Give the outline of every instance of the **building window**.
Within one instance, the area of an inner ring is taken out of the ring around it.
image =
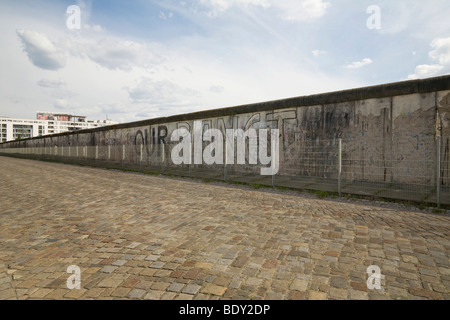
[[[38,135],[41,136],[45,134],[45,130],[44,126],[39,126],[38,129]]]
[[[13,125],[13,139],[18,140],[22,139],[31,138],[33,135],[33,126],[31,125]]]

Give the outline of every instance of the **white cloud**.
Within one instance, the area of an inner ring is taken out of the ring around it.
[[[173,18],[173,13],[171,12],[168,14],[163,13],[165,12],[160,12],[159,14],[159,18],[163,20],[165,20]]]
[[[17,30],[16,32],[20,39],[23,45],[23,49],[32,63],[39,68],[47,70],[57,70],[62,68],[65,66],[66,58],[64,52],[55,46],[51,40],[44,34],[29,30]]]
[[[327,51],[321,50],[314,50],[313,49],[312,54],[316,57],[320,55],[327,54]]]
[[[60,110],[66,110],[71,107],[69,102],[65,99],[56,99],[53,107]]]
[[[84,24],[82,27],[83,29],[96,32],[103,32],[104,30],[100,25],[96,25]]]
[[[312,19],[319,18],[325,15],[327,9],[331,4],[327,2],[323,2],[323,0],[307,0],[303,1],[289,0],[287,1],[274,1],[273,4],[275,7],[282,10],[281,17],[282,19],[290,21],[304,21]]]
[[[412,80],[415,79],[426,78],[431,77],[435,75],[443,69],[443,66],[439,65],[440,64],[437,64],[433,65],[420,65],[415,68],[415,73],[407,77]]]
[[[59,88],[63,86],[67,86],[67,83],[63,80],[59,79],[57,80],[41,79],[41,80],[37,82],[37,85],[41,87],[48,88]]]
[[[163,55],[158,53],[159,45],[148,43],[141,43],[134,41],[125,40],[97,33],[86,32],[82,37],[71,36],[65,37],[56,44],[69,55],[90,60],[101,66],[110,70],[120,70],[129,72],[134,68],[150,68],[164,61]]]
[[[207,8],[211,11],[208,12],[210,16],[216,16],[218,13],[223,12],[234,6],[241,7],[246,7],[250,5],[255,6],[268,7],[270,0],[199,0],[199,4]]]
[[[33,64],[41,69],[52,70],[58,70],[64,68],[69,56],[78,57],[88,59],[109,70],[117,70],[130,71],[134,68],[150,68],[161,63],[164,59],[162,55],[157,52],[159,48],[156,44],[142,43],[124,40],[108,36],[102,34],[102,27],[98,25],[84,25],[85,28],[81,32],[82,37],[72,34],[61,38],[57,41],[52,42],[46,34],[30,30],[17,30],[17,33],[24,47],[23,49]],[[89,32],[93,30],[97,32]]]
[[[441,73],[445,73],[450,71],[450,38],[438,38],[431,41],[431,46],[433,50],[429,52],[429,57],[434,61],[438,62],[438,64],[423,64],[416,67],[414,74],[411,74],[407,77],[410,79],[417,79],[430,77],[435,76]]]
[[[321,17],[325,14],[327,9],[330,5],[330,3],[319,0],[285,0],[281,1],[277,0],[199,0],[199,4],[207,9],[207,15],[211,17],[215,17],[233,7],[237,7],[245,9],[251,6],[265,8],[272,8],[278,13],[278,17],[284,20],[291,21],[304,21]]]
[[[449,33],[448,13],[450,6],[448,0],[433,0],[433,5],[427,5],[423,0],[398,0],[396,1],[386,1],[381,7],[382,28],[378,32],[382,34],[396,35],[402,33],[406,33],[402,36],[412,36],[424,39],[435,36],[441,36]]]
[[[153,105],[167,106],[169,105],[180,106],[191,103],[190,98],[200,95],[197,91],[187,88],[183,88],[171,81],[167,80],[156,80],[148,78],[143,78],[138,85],[132,88],[126,88],[132,101],[136,103],[146,103]]]
[[[222,86],[219,85],[215,86],[211,86],[209,87],[209,91],[215,93],[221,93],[226,89]]]
[[[154,53],[152,53],[150,48],[146,45],[131,41],[122,41],[110,38],[104,38],[94,44],[92,44],[85,46],[85,52],[89,59],[106,68],[112,70],[118,69],[128,71],[135,67],[147,68],[162,61],[162,57],[158,56]]]
[[[371,59],[367,58],[366,58],[361,61],[354,62],[349,64],[345,66],[345,68],[350,69],[356,69],[364,67],[364,66],[372,64],[373,62]]]
[[[439,38],[432,41],[431,46],[434,50],[432,50],[429,54],[429,55],[433,60],[437,60],[441,65],[446,65],[444,66],[450,65],[450,37],[448,38]]]

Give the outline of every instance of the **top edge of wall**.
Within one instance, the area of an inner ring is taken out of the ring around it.
[[[331,104],[371,99],[414,94],[427,93],[439,91],[450,90],[450,75],[437,77],[424,79],[404,81],[345,90],[290,98],[224,108],[208,110],[185,114],[157,118],[90,129],[43,136],[20,140],[16,140],[15,142],[45,138],[104,131],[160,124],[214,118],[255,112],[268,111],[292,108]]]

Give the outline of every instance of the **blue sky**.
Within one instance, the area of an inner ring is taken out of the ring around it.
[[[109,119],[126,122],[203,110],[399,81],[450,74],[450,2],[446,0],[419,1],[353,0],[174,0],[159,1],[79,0],[57,0],[0,1],[0,32],[2,71],[0,75],[0,116],[34,118],[36,111],[50,111],[86,115],[91,119]],[[69,30],[66,25],[67,7],[77,5],[81,10],[81,30]],[[380,9],[380,29],[369,29],[366,22],[373,14],[366,11],[373,4]]]

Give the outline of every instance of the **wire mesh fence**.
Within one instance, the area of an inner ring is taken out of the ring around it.
[[[280,155],[280,168],[276,175],[263,177],[260,173],[260,165],[217,164],[213,165],[199,164],[187,164],[175,165],[171,160],[172,144],[166,144],[150,147],[144,144],[130,145],[81,146],[53,146],[30,148],[0,148],[0,155],[10,155],[34,159],[49,160],[86,165],[138,171],[155,174],[162,174],[251,184],[264,186],[281,187],[337,193],[341,195],[350,194],[430,203],[450,205],[450,180],[449,137],[422,136],[370,139],[301,140],[294,149],[284,148]]]

